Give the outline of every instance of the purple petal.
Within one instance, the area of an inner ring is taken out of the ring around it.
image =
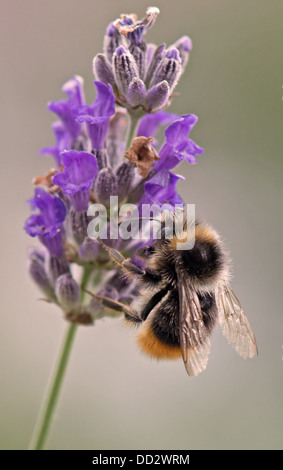
[[[66,129],[64,125],[61,121],[57,121],[52,124],[52,129],[55,136],[56,141],[55,145],[43,148],[38,152],[42,155],[52,155],[56,162],[58,169],[61,165],[61,160],[60,153],[64,150],[70,149],[71,144],[71,140],[69,132]]]
[[[73,78],[68,81],[63,85],[62,90],[69,98],[69,104],[72,106],[82,106],[85,102],[83,84],[84,86],[84,81],[82,77],[75,75]]]
[[[108,130],[110,118],[115,112],[115,97],[114,97],[111,85],[106,85],[101,82],[94,82],[97,89],[97,97],[92,106],[85,105],[80,109],[80,114],[77,118],[78,123],[87,122],[87,130],[93,149],[99,149],[103,148],[106,135]]]
[[[115,97],[111,85],[105,85],[104,83],[97,81],[93,81],[96,87],[97,93],[97,97],[93,105],[93,117],[106,117],[110,118],[115,112]]]
[[[66,208],[61,199],[48,193],[41,188],[35,188],[35,197],[28,201],[32,210],[38,210],[39,212],[30,216],[26,221],[24,227],[27,233],[32,237],[39,236],[40,239],[50,251],[55,254],[60,254],[62,250],[62,224],[66,216]],[[55,239],[52,242],[51,239]]]
[[[61,187],[63,192],[73,194],[79,190],[85,191],[89,189],[98,171],[98,167],[96,159],[93,154],[84,151],[80,152],[75,150],[61,152],[61,157],[64,168],[63,172],[58,173],[52,178],[53,183]]]
[[[174,147],[178,145],[183,143],[183,141],[187,139],[189,133],[194,126],[198,119],[196,115],[191,114],[182,116],[167,128],[165,132],[166,142]]]
[[[151,202],[163,204],[167,202],[168,203],[176,203],[176,201],[181,201],[180,197],[176,191],[176,185],[180,179],[184,180],[184,177],[175,174],[163,169],[154,175],[153,178],[145,183],[144,190],[145,188],[145,194],[151,198]]]
[[[48,102],[48,109],[53,112],[57,114],[60,119],[61,119],[73,140],[76,140],[81,131],[81,125],[77,122],[76,118],[76,114],[74,114],[74,111],[70,105],[67,100],[63,100],[55,102]]]
[[[137,132],[137,136],[144,136],[146,137],[155,136],[155,135],[159,128],[159,126],[168,124],[174,121],[178,118],[178,115],[165,112],[166,111],[158,111],[153,114],[148,114],[141,118],[138,128]]]

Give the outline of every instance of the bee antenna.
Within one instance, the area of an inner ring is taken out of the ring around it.
[[[127,217],[125,218],[119,222],[118,223],[119,226],[122,222],[128,221],[126,220],[134,221],[147,220],[160,222],[160,220],[155,218],[149,217],[130,218],[128,219]]]

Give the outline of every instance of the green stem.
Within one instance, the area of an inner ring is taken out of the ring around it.
[[[71,323],[68,327],[61,348],[55,368],[50,380],[50,383],[47,388],[48,391],[41,411],[40,416],[30,448],[34,450],[44,450],[53,415],[67,366],[74,338],[78,325]]]
[[[127,151],[130,148],[132,141],[135,136],[136,131],[138,123],[142,115],[143,114],[133,114],[129,113],[130,124],[128,130],[126,144],[125,150]]]
[[[47,393],[45,398],[43,404],[35,430],[30,447],[30,450],[43,450],[45,446],[57,402],[64,378],[76,332],[78,328],[78,324],[70,323],[66,331],[54,370],[51,376],[47,389]],[[91,272],[91,268],[85,268],[82,278],[81,285],[82,288],[86,288]],[[82,302],[85,293],[82,289],[81,298]]]

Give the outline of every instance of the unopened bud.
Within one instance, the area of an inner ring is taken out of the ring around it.
[[[69,274],[64,274],[59,277],[56,282],[55,289],[56,296],[59,303],[63,310],[67,312],[77,309],[80,303],[80,290],[79,286],[75,280],[73,279],[72,275],[68,273]]]
[[[104,168],[104,167],[108,165],[108,159],[107,150],[104,148],[100,149],[96,149],[91,152],[96,158],[97,159],[98,169],[100,170]]]
[[[182,66],[180,57],[179,52],[176,48],[172,48],[167,51],[165,58],[160,62],[159,66],[153,75],[150,85],[151,87],[156,84],[165,80],[166,80],[172,91],[176,85],[182,71]]]
[[[70,215],[71,227],[72,235],[77,244],[80,245],[84,240],[87,235],[87,228],[89,221],[87,214],[87,211],[75,211],[72,207],[70,211]]]
[[[28,254],[28,271],[31,277],[35,283],[48,298],[54,297],[54,292],[50,284],[45,268],[45,254],[43,251],[36,248],[32,248]]]
[[[113,86],[115,82],[114,76],[113,74],[111,65],[107,62],[105,55],[101,54],[99,54],[94,57],[93,64],[93,72],[97,80],[98,80],[106,84],[110,83]]]
[[[135,77],[138,77],[138,71],[136,63],[134,58],[130,52],[126,49],[120,45],[113,56],[113,64],[114,74],[117,86],[120,92],[126,97],[127,90],[130,84]]]
[[[109,159],[109,163],[112,168],[115,168],[119,163],[121,159],[122,149],[121,143],[123,140],[128,121],[127,118],[127,112],[125,108],[118,108],[115,113],[110,119],[109,129],[107,135],[106,146]]]
[[[147,43],[143,42],[139,45],[134,44],[136,43],[132,43],[130,47],[130,52],[134,58],[137,65],[138,72],[141,79],[143,79],[145,74],[145,60],[146,48],[146,44]]]
[[[132,187],[129,197],[128,201],[129,203],[138,204],[141,199],[144,193],[144,189],[145,183],[153,177],[156,173],[152,168],[148,173],[147,177],[138,182],[137,184]]]
[[[85,262],[91,262],[97,259],[98,254],[100,249],[100,247],[99,243],[95,240],[88,237],[86,237],[84,241],[80,246],[78,251],[80,260],[84,261]]]
[[[166,46],[167,45],[163,44],[158,47],[155,50],[150,61],[146,75],[146,76],[145,82],[147,86],[151,81],[154,74],[159,65],[165,56],[165,48]]]
[[[148,91],[144,100],[144,105],[148,113],[149,112],[154,112],[160,109],[165,106],[168,100],[170,93],[170,89],[168,84],[165,80],[155,85]]]
[[[178,49],[183,69],[185,68],[189,59],[189,54],[192,49],[192,43],[191,39],[187,36],[183,36],[173,44],[174,48]]]
[[[142,80],[136,77],[135,77],[128,87],[127,94],[126,99],[127,97],[127,102],[133,107],[135,107],[141,105],[143,101],[146,94],[146,89],[145,85]]]
[[[110,196],[116,196],[118,193],[117,179],[111,167],[108,167],[101,170],[96,177],[94,191],[95,197],[98,202],[103,204],[107,207],[109,207],[110,200]]]
[[[69,265],[64,253],[62,255],[58,256],[54,255],[50,255],[47,257],[45,267],[46,265],[46,273],[47,271],[49,281],[52,286],[55,286],[56,281],[58,277],[62,275],[62,274],[69,273],[70,269],[69,270]]]
[[[106,31],[106,33],[104,39],[104,53],[109,63],[112,64],[112,57],[117,48],[121,45],[125,46],[126,48],[126,41],[125,39],[119,32],[113,24],[111,22]]]
[[[116,174],[118,185],[118,195],[119,201],[123,201],[128,195],[135,178],[135,164],[128,162],[123,162],[117,169]]]

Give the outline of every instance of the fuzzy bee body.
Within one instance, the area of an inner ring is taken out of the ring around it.
[[[143,261],[142,269],[130,259],[126,259],[117,251],[106,247],[111,257],[129,279],[135,278],[138,285],[140,294],[135,302],[129,306],[112,300],[96,296],[102,304],[124,313],[126,320],[137,325],[137,342],[141,350],[149,356],[159,359],[174,359],[182,356],[188,375],[196,375],[206,368],[210,352],[210,335],[216,324],[220,323],[224,335],[242,357],[253,357],[257,352],[256,342],[248,321],[229,283],[229,260],[217,231],[198,222],[195,227],[195,244],[190,250],[177,250],[178,238],[175,234],[172,239],[161,238],[156,240],[149,246],[138,249],[135,256]],[[184,224],[183,234],[187,234],[187,228]]]

